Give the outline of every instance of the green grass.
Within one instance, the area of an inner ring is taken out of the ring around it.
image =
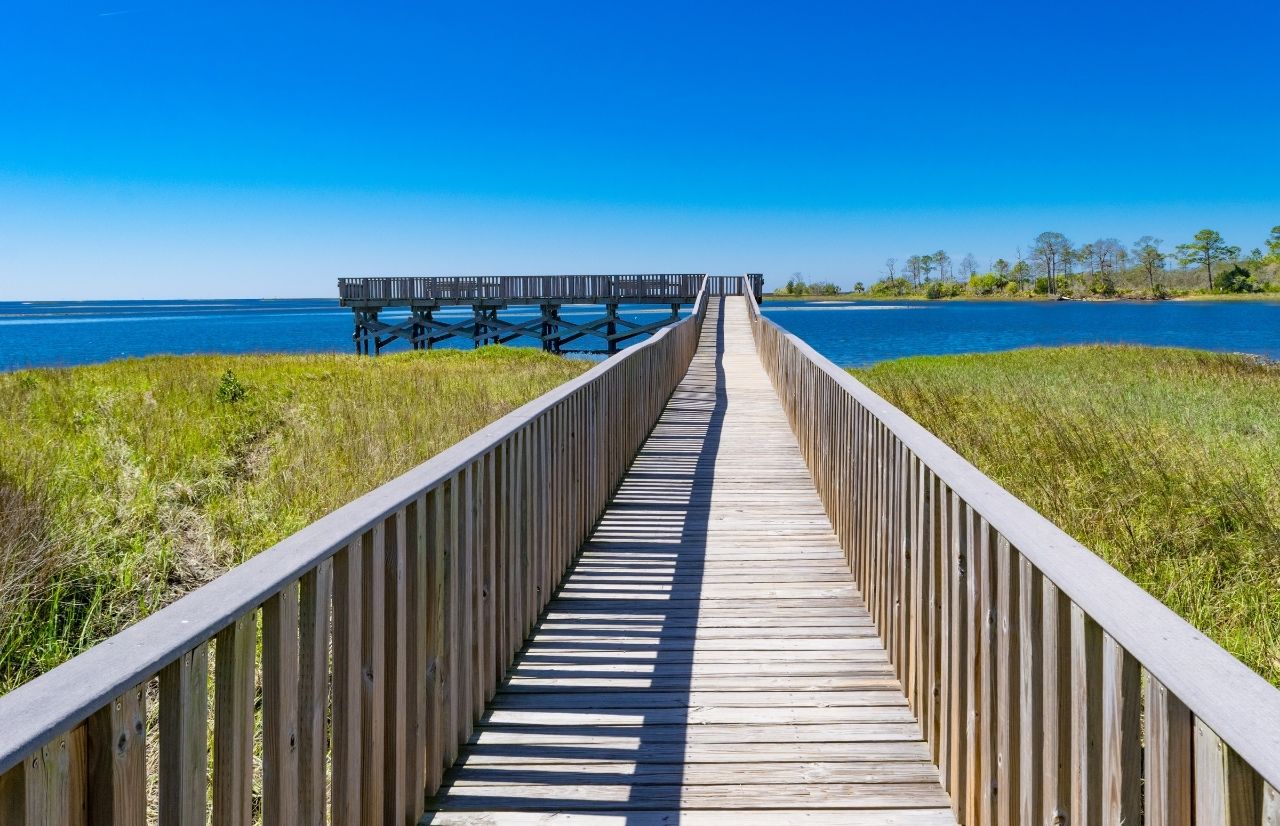
[[[999,482],[1275,684],[1280,685],[1280,367],[1246,357],[1174,349],[1098,346],[1030,349],[995,354],[910,358],[851,372]]]
[[[361,494],[407,470],[507,412],[587,369],[591,364],[518,349],[488,348],[473,352],[406,353],[373,359],[331,355],[157,357],[66,369],[0,373],[0,559],[0,693],[43,672]]]

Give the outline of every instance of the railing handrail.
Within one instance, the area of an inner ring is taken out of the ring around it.
[[[762,315],[751,289],[746,291],[751,318],[773,328],[884,425],[951,490],[956,493],[1173,694],[1268,783],[1280,790],[1280,691],[1074,538],[996,483],[932,433],[794,335]]]
[[[345,301],[419,301],[479,299],[496,300],[509,299],[529,301],[600,298],[653,298],[656,303],[664,303],[662,299],[693,296],[706,284],[707,276],[701,273],[638,273],[634,274],[573,274],[478,276],[398,276],[342,277],[338,279],[339,299]]]
[[[692,312],[637,345],[624,350],[486,426],[409,471],[342,506],[192,592],[40,676],[0,697],[0,774],[131,687],[147,679],[192,648],[207,641],[241,615],[256,608],[287,585],[332,556],[379,521],[399,511],[424,492],[446,480],[561,401],[628,360],[636,358],[686,324],[697,324],[707,300],[705,285],[698,292]]]

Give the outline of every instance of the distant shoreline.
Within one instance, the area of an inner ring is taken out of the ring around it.
[[[916,302],[920,303],[991,302],[1023,303],[1028,302],[1054,303],[1059,301],[1089,303],[1153,303],[1166,301],[1187,302],[1201,301],[1220,302],[1280,302],[1280,292],[1263,292],[1259,293],[1195,293],[1157,298],[1149,296],[1072,296],[1028,295],[965,295],[931,299],[920,295],[873,295],[865,293],[844,293],[832,295],[791,295],[768,293],[763,296],[764,302],[799,301],[816,304],[852,302],[887,303]]]

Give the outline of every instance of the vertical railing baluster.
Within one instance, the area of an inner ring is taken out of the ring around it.
[[[381,520],[361,537],[362,570],[361,619],[361,656],[362,670],[361,703],[362,708],[361,755],[362,822],[371,824],[383,817],[386,791],[384,783],[384,747],[386,712],[385,694],[386,672],[386,641],[385,618],[386,614],[385,551],[387,520]]]
[[[1193,760],[1192,719],[1190,710],[1149,673],[1146,678],[1144,728],[1145,735],[1143,780],[1146,823],[1152,826],[1191,826],[1193,815],[1193,787],[1192,764]]]
[[[1085,823],[1100,823],[1102,810],[1101,755],[1102,645],[1100,628],[1074,602],[1071,607],[1071,812]]]
[[[303,575],[300,581],[299,610],[300,615],[299,636],[300,653],[298,691],[298,765],[300,792],[299,822],[305,824],[324,823],[326,803],[326,724],[328,711],[330,623],[329,613],[334,565],[330,559]]]
[[[409,675],[407,669],[407,637],[409,620],[407,610],[407,566],[406,553],[409,531],[407,510],[399,510],[386,520],[381,551],[383,570],[383,615],[381,619],[384,629],[384,679],[381,694],[384,710],[383,758],[383,819],[387,824],[404,817],[408,794],[406,786],[407,773]]]
[[[105,707],[96,712],[88,724],[87,809],[88,822],[94,826],[105,824],[112,826],[145,826],[147,819],[146,778],[146,685],[140,685],[126,691]],[[11,813],[6,813],[0,803],[0,822],[21,822]]]
[[[204,823],[206,816],[207,772],[207,695],[208,661],[207,644],[202,643],[163,669],[160,674],[160,711],[159,816],[160,826]]]
[[[361,653],[363,633],[363,563],[362,540],[358,537],[334,556],[333,615],[333,681],[331,798],[330,821],[335,824],[359,824],[362,810],[362,790],[363,662]]]
[[[1137,661],[1108,634],[1104,633],[1102,657],[1102,723],[1101,740],[1102,822],[1111,826],[1138,822],[1141,818],[1141,755],[1140,670]]]
[[[298,822],[299,785],[298,768],[298,629],[299,621],[298,586],[293,582],[264,604],[262,641],[263,821],[266,826],[292,826]]]

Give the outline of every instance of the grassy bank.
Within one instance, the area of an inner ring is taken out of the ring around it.
[[[1012,492],[1060,526],[1272,682],[1280,686],[1280,367],[1244,357],[1185,350],[1111,346],[1031,349],[995,354],[904,359],[852,372]]]
[[[501,415],[585,370],[590,364],[526,350],[491,348],[473,352],[408,353],[371,359],[337,355],[160,357],[73,368],[0,373],[0,543],[0,692],[55,665],[350,500],[410,468]]]

